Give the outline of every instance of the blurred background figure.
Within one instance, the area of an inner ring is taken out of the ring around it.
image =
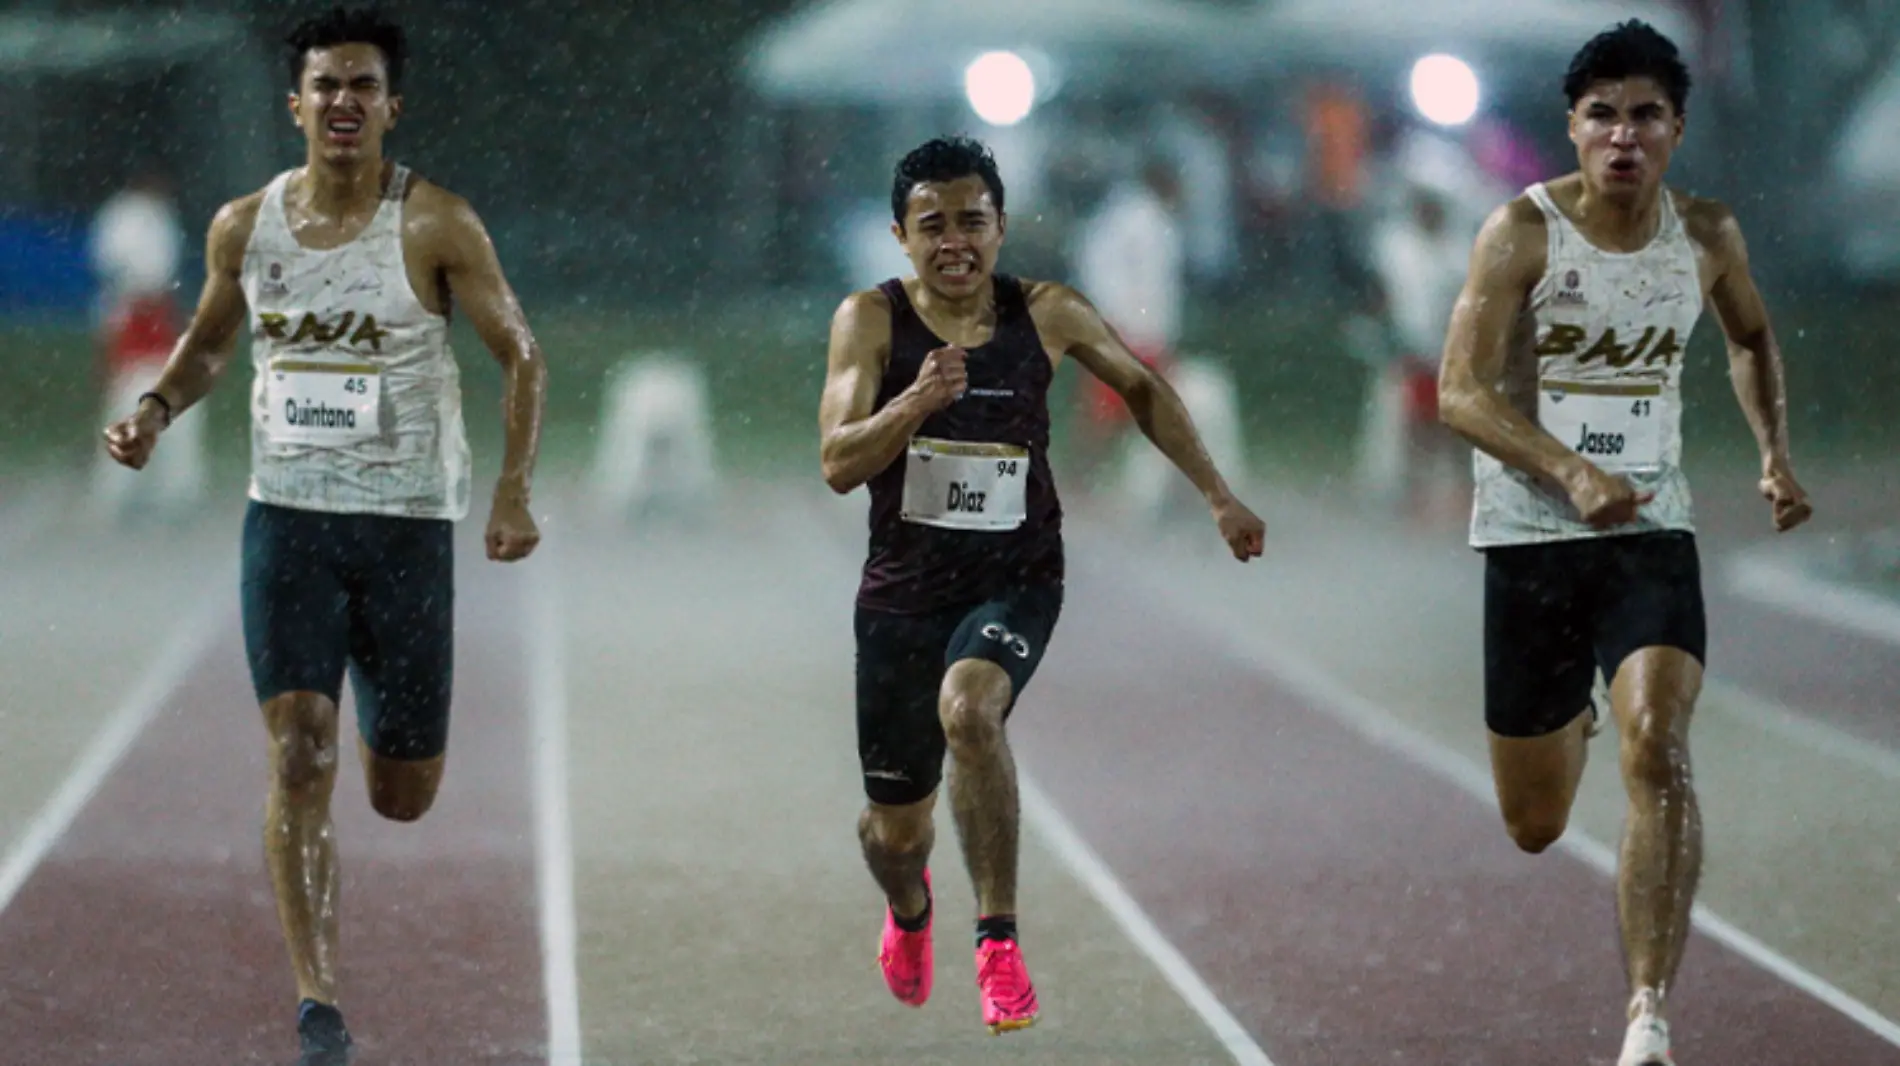
[[[1426,182],[1407,181],[1373,230],[1370,252],[1387,333],[1389,358],[1371,374],[1360,446],[1361,489],[1380,508],[1426,522],[1460,518],[1469,503],[1463,489],[1469,450],[1437,420],[1437,379],[1439,360],[1450,315],[1464,280],[1469,244],[1467,233],[1452,225],[1450,200],[1443,190]]]
[[[1133,174],[1115,182],[1075,235],[1072,284],[1091,300],[1136,356],[1167,373],[1179,341],[1186,290],[1186,253],[1180,220],[1181,198],[1179,178],[1168,162],[1151,157]],[[1131,421],[1127,408],[1112,390],[1091,378],[1082,391],[1082,416],[1075,439],[1082,487],[1098,479]]]
[[[95,318],[104,387],[101,426],[132,412],[139,396],[157,380],[183,327],[184,316],[176,294],[185,238],[169,174],[149,161],[137,167],[124,187],[105,201],[94,216],[89,236],[89,259],[97,285]],[[204,419],[201,411],[187,412],[169,428],[147,471],[141,474],[118,466],[101,447],[93,452],[92,503],[102,517],[123,517],[136,509],[180,513],[198,501],[205,491]]]

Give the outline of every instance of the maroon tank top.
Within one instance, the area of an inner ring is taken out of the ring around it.
[[[869,481],[869,550],[857,598],[861,607],[894,613],[915,614],[993,599],[1032,584],[1061,584],[1064,574],[1061,510],[1048,460],[1050,421],[1047,398],[1054,369],[1032,321],[1022,283],[1010,275],[993,276],[996,322],[990,342],[967,351],[969,389],[962,398],[926,419],[916,435],[944,440],[1020,446],[1028,451],[1024,520],[1013,531],[950,530],[906,521],[901,515],[908,456],[902,454]],[[892,279],[878,286],[892,306],[891,352],[875,405],[880,410],[913,384],[928,351],[947,346],[918,316],[900,280]]]

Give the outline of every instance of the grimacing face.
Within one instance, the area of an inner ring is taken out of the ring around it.
[[[891,227],[907,254],[920,281],[946,298],[960,299],[977,293],[992,272],[1005,236],[1006,218],[996,209],[990,189],[982,177],[971,175],[944,182],[922,182],[913,187],[908,200],[904,224]]]
[[[1569,114],[1569,136],[1577,148],[1580,168],[1590,188],[1611,199],[1636,201],[1653,194],[1661,184],[1675,148],[1681,143],[1685,122],[1661,86],[1648,76],[1593,82]]]
[[[379,47],[364,43],[346,43],[324,48],[313,48],[307,52],[299,89],[289,99],[290,112],[304,132],[307,142],[327,160],[339,162],[380,156],[383,135],[394,127],[401,111],[401,97],[390,93],[386,61]]]

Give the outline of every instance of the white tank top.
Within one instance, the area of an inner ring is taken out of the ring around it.
[[[1703,307],[1697,258],[1668,189],[1662,191],[1658,233],[1644,249],[1629,253],[1606,252],[1590,244],[1538,183],[1525,191],[1546,216],[1549,264],[1515,330],[1501,389],[1509,402],[1567,445],[1609,472],[1626,477],[1639,493],[1655,493],[1631,524],[1600,531],[1583,522],[1566,495],[1480,450],[1474,452],[1475,492],[1469,543],[1480,548],[1667,530],[1694,531],[1689,485],[1681,467],[1681,380],[1684,350]]]
[[[458,367],[448,342],[448,319],[425,308],[410,285],[402,247],[403,194],[410,172],[397,165],[378,211],[359,237],[329,251],[303,248],[289,230],[283,195],[291,170],[269,183],[243,261],[240,278],[250,308],[253,366],[251,499],[306,510],[460,520],[469,510],[470,459],[462,417]]]

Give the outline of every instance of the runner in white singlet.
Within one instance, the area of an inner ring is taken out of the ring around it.
[[[1726,337],[1736,391],[1760,449],[1763,492],[1778,532],[1805,522],[1811,511],[1789,463],[1782,362],[1736,221],[1724,205],[1675,193],[1663,183],[1670,157],[1682,138],[1689,77],[1672,44],[1645,24],[1630,21],[1598,35],[1577,54],[1564,81],[1579,170],[1533,188],[1492,214],[1477,242],[1448,333],[1440,384],[1441,418],[1477,448],[1470,543],[1485,555],[1485,712],[1502,815],[1511,836],[1525,851],[1541,852],[1561,837],[1596,726],[1591,689],[1598,670],[1607,681],[1630,806],[1616,892],[1631,996],[1619,1066],[1673,1066],[1665,1010],[1688,935],[1701,854],[1700,820],[1689,768],[1687,733],[1706,658],[1706,628],[1689,486],[1681,466],[1680,397],[1683,351],[1703,306],[1712,307]]]
[[[452,684],[454,574],[452,528],[470,506],[470,460],[463,427],[458,367],[447,342],[450,301],[464,313],[503,371],[506,444],[484,538],[490,560],[522,560],[540,540],[528,504],[546,386],[544,362],[479,218],[465,201],[383,159],[382,140],[403,108],[399,92],[406,50],[401,29],[373,11],[336,9],[298,25],[286,41],[294,74],[291,109],[306,136],[306,163],[218,211],[207,240],[207,280],[193,320],[135,413],[106,430],[106,447],[117,461],[141,469],[172,418],[204,399],[227,364],[248,317],[253,353],[252,470],[243,536],[242,606],[253,688],[269,733],[272,773],[265,813],[266,857],[300,997],[297,1024],[305,1064],[342,1062],[353,1045],[337,1001],[337,869],[329,806],[340,748],[338,710],[346,670],[355,682],[358,744],[373,808],[389,820],[414,821],[431,807],[443,772]]]

